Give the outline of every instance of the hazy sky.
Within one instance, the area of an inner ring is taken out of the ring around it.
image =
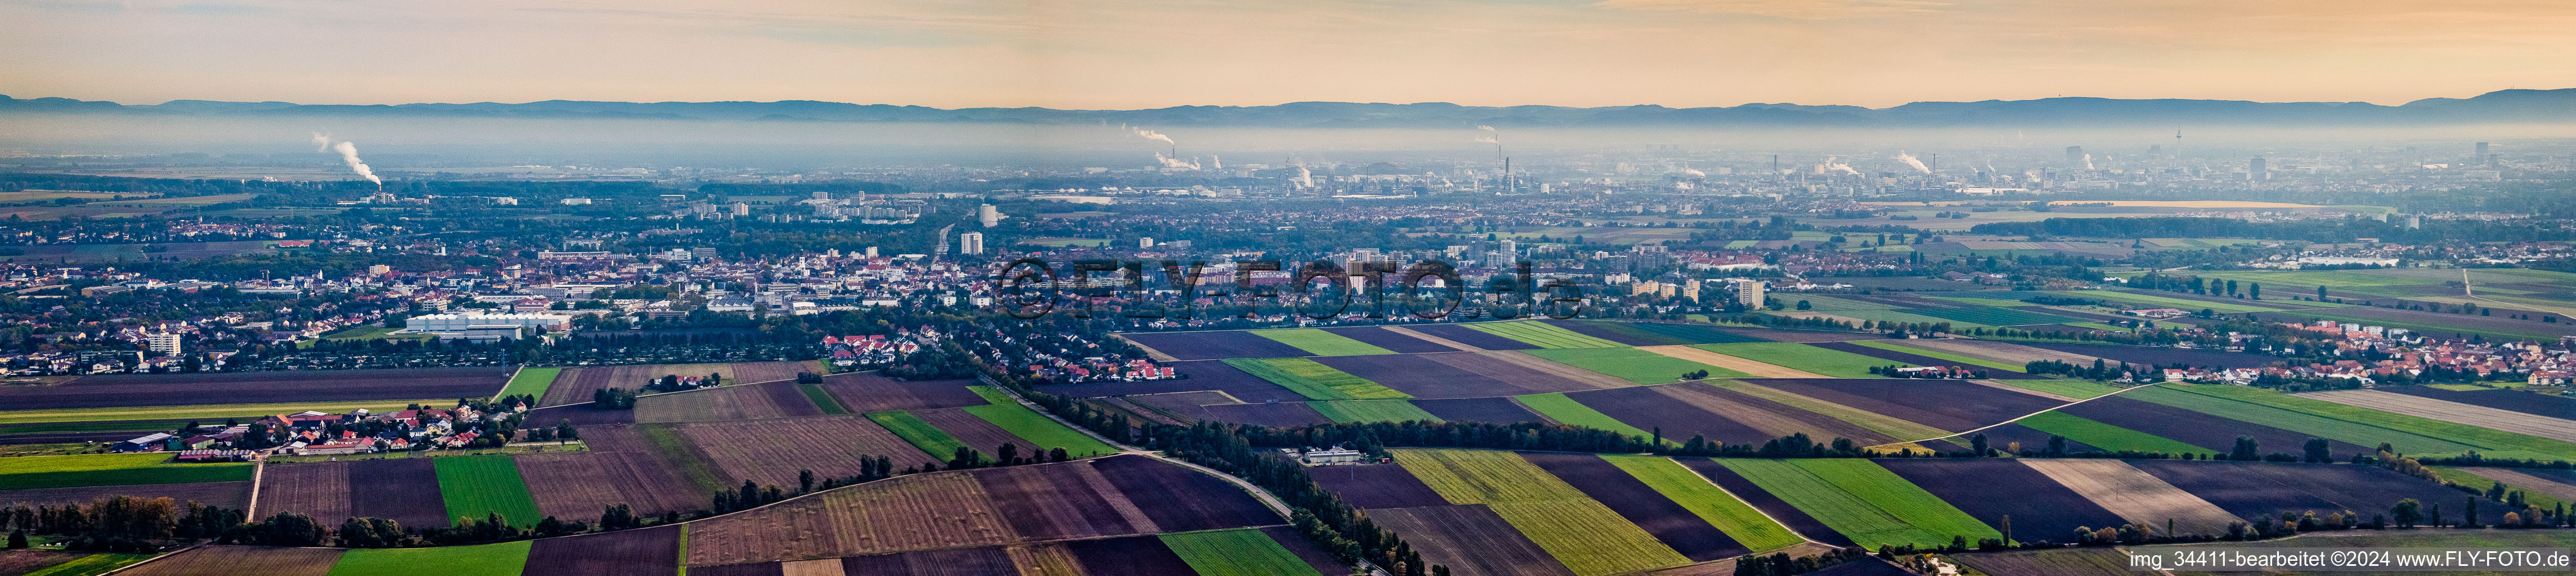
[[[2500,88],[2576,88],[2576,5],[2564,0],[2419,1],[2415,0],[1782,0],[1366,1],[1020,0],[685,2],[670,0],[425,0],[0,0],[0,94],[156,103],[172,99],[277,100],[307,103],[512,102],[552,99],[664,101],[801,99],[955,107],[1143,108],[1182,105],[1261,105],[1295,101],[1448,102],[1477,105],[1732,105],[1755,101],[1886,106],[1921,100],[2023,99],[2056,96],[2358,101],[2394,104],[2422,97],[2466,97]]]

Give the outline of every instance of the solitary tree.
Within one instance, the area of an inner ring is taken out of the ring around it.
[[[2416,523],[2424,519],[2422,503],[2414,499],[2405,499],[2392,506],[2390,512],[2391,520],[2401,527],[2411,527]]]

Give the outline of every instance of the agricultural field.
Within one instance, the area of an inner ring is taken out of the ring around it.
[[[872,372],[826,375],[822,387],[853,413],[948,408],[981,405],[991,403],[968,388],[975,380],[897,381]]]
[[[1064,449],[1074,457],[1116,453],[1117,449],[1020,404],[1014,403],[967,407],[963,410],[1019,437],[1040,450]]]
[[[538,368],[528,367],[522,369],[510,379],[506,385],[496,396],[527,395],[541,399],[545,397],[549,388],[561,375],[565,368],[555,367]]]
[[[446,506],[446,515],[451,518],[484,519],[489,514],[499,514],[512,525],[524,528],[534,526],[542,517],[514,459],[505,455],[434,457],[437,485]]]
[[[1308,404],[1311,408],[1336,422],[1352,423],[1357,422],[1399,422],[1420,420],[1438,422],[1442,419],[1405,400],[1348,400],[1316,402]]]
[[[1607,507],[1676,552],[1696,563],[1751,553],[1751,549],[1703,518],[1692,509],[1666,496],[1599,455],[1564,453],[1523,453],[1524,459],[1582,491],[1586,496]]]
[[[640,390],[648,381],[670,375],[703,377],[712,374],[722,377],[727,385],[743,382],[734,377],[733,364],[633,364],[625,365],[566,368],[555,385],[548,388],[548,394],[540,399],[539,406],[551,406],[589,402],[595,389],[618,388],[633,391]]]
[[[2170,524],[2177,533],[2222,535],[2228,523],[2239,521],[2239,516],[2198,496],[2196,491],[2186,491],[2123,460],[2105,459],[2020,459],[2021,463],[2132,523],[2143,523],[2161,528]],[[2138,460],[2139,466],[2166,461]]]
[[[739,420],[822,415],[822,411],[794,382],[773,382],[761,384],[733,385],[643,396],[638,398],[633,411],[637,421],[649,423],[669,422],[734,421]]]
[[[2021,419],[2014,423],[2042,432],[2058,436],[2109,452],[2130,451],[2145,453],[2188,454],[2203,453],[2209,449],[2056,411],[2051,411]]]
[[[1369,515],[1376,523],[1405,537],[1424,557],[1426,563],[1449,566],[1457,576],[1576,576],[1575,572],[1486,505],[1434,505],[1371,510]]]
[[[1946,430],[1968,430],[1999,423],[2060,406],[2062,402],[2038,396],[1957,380],[1923,379],[1759,379],[1745,382]]]
[[[1657,384],[1682,380],[1685,374],[1704,370],[1712,377],[1747,377],[1752,375],[1723,367],[1714,366],[1636,348],[1620,347],[1616,348],[1570,348],[1530,350],[1523,353],[1583,369],[1627,380],[1639,384]]]
[[[2323,400],[2333,403],[2451,423],[2564,441],[2576,441],[2576,420],[2563,419],[2385,391],[2356,389],[2300,393],[2293,396]]]
[[[1419,399],[1411,401],[1413,405],[1441,420],[1452,421],[1499,423],[1538,422],[1544,419],[1513,401],[1511,397],[1491,397],[1485,398],[1450,399]]]
[[[869,412],[863,416],[928,454],[937,455],[952,455],[956,449],[969,446],[908,411]]]
[[[1223,361],[1228,365],[1296,392],[1310,399],[1317,400],[1406,399],[1413,396],[1306,358],[1289,357],[1285,358],[1230,358]]]
[[[1168,356],[1175,360],[1205,360],[1209,359],[1298,357],[1308,355],[1307,351],[1290,344],[1244,331],[1202,331],[1198,332],[1154,332],[1126,333],[1118,336],[1138,345]]]
[[[673,424],[646,424],[629,427],[613,428],[594,428],[584,434],[586,442],[593,444],[609,444],[638,455],[639,460],[657,463],[664,469],[680,472],[701,491],[708,492],[734,489],[733,485],[722,477],[706,455],[680,434]]]
[[[1223,422],[1278,427],[1288,427],[1329,423],[1333,421],[1304,403],[1283,403],[1212,405],[1204,407],[1209,419]]]
[[[358,576],[414,573],[425,567],[436,566],[439,574],[459,576],[520,576],[527,565],[533,543],[528,540],[480,545],[420,548],[352,549],[341,555],[328,574],[332,576]]]
[[[2463,511],[2460,503],[2470,497],[2465,493],[2428,481],[2373,466],[2334,464],[2276,463],[2219,461],[2131,460],[2131,466],[2240,518],[2262,515],[2275,516],[2284,512],[2351,510],[2364,513],[2383,512],[2402,499],[2414,499],[2427,504],[2442,504],[2450,518],[2456,520]],[[2493,524],[2507,511],[2501,505],[2480,506],[2480,522]]]
[[[1693,346],[1644,346],[1637,349],[1706,365],[1719,367],[1751,377],[1790,378],[1821,378],[1827,376],[1790,368],[1717,353]]]
[[[32,432],[53,429],[92,429],[103,427],[114,430],[153,430],[166,421],[174,428],[188,420],[199,420],[209,425],[218,424],[227,419],[251,420],[267,416],[310,410],[344,412],[362,408],[377,412],[400,410],[410,404],[421,403],[452,405],[456,399],[452,398],[393,401],[147,406],[60,409],[0,410],[0,432]]]
[[[1536,345],[1475,328],[1469,324],[1444,324],[1426,324],[1403,327],[1405,331],[1422,334],[1484,351],[1520,350],[1533,349],[1541,347]]]
[[[1023,438],[965,409],[942,409],[918,412],[914,414],[963,444],[990,456],[996,454],[1000,446],[1006,443],[1019,446],[1016,450],[1025,455],[1033,453],[1031,441]],[[1068,449],[1069,454],[1081,454],[1081,452]],[[953,454],[953,448],[951,453],[933,455],[946,456]]]
[[[1483,504],[1579,576],[1609,574],[1687,564],[1691,561],[1606,506],[1515,453],[1478,450],[1428,450],[1408,449],[1392,451],[1401,465],[1453,504]]]
[[[1585,335],[1559,327],[1535,321],[1511,321],[1463,324],[1467,328],[1515,340],[1540,348],[1613,348],[1626,346],[1617,342]]]
[[[1762,404],[1778,405],[1699,383],[1678,383],[1665,385],[1570,393],[1565,396],[1632,428],[1661,432],[1664,439],[1679,443],[1698,435],[1710,441],[1732,444],[1758,443],[1796,433],[1822,430],[1784,415],[1764,410]]]
[[[1941,307],[1909,308],[1913,313],[1957,322],[1987,326],[2016,326],[2081,322],[2083,319],[2005,307],[1950,308]]]
[[[2192,311],[2211,310],[2219,313],[2280,312],[2282,307],[2269,307],[2246,304],[2236,304],[2161,295],[2157,292],[2120,290],[2082,290],[2078,291],[2052,291],[2047,293],[2065,296],[2117,302],[2148,307],[2173,308]]]
[[[577,538],[551,538],[533,541],[522,573],[529,575],[569,574],[678,575],[680,568],[680,555],[685,526],[668,526],[654,528],[627,530]]]
[[[1784,526],[1763,515],[1745,502],[1672,460],[1667,458],[1639,455],[1600,455],[1606,460],[1656,492],[1677,503],[1753,552],[1764,552],[1800,544],[1806,541]]]
[[[2019,368],[2035,361],[2051,360],[2088,365],[2098,358],[2082,354],[2001,341],[1957,339],[1914,339],[1894,344],[1909,348],[1946,352],[1966,357],[1990,360],[2003,365]]]
[[[182,552],[120,573],[145,575],[188,576],[207,574],[275,574],[283,576],[325,576],[344,555],[343,550],[323,548],[292,548],[229,546],[208,546]]]
[[[1355,327],[1326,328],[1321,330],[1327,333],[1374,346],[1397,353],[1462,352],[1463,348],[1421,338],[1409,330],[1398,330],[1394,327],[1384,326],[1361,326]]]
[[[1950,435],[1949,431],[1895,417],[1880,414],[1742,380],[1728,380],[1715,383],[1718,387],[1829,417],[1884,435],[1899,442],[1917,439],[1935,438]]]
[[[648,454],[602,450],[595,444],[592,451],[517,455],[519,470],[541,514],[566,519],[595,519],[608,505],[627,504],[638,515],[693,510],[704,505],[704,489],[693,483],[682,472],[661,466]]]
[[[1298,348],[1313,356],[1335,356],[1397,353],[1390,350],[1319,329],[1277,329],[1248,331],[1252,334],[1278,341]]]
[[[139,453],[16,457],[0,458],[0,485],[13,489],[52,488],[116,485],[196,483],[242,481],[251,479],[252,469],[250,463],[218,463],[186,464],[170,462],[172,453]]]
[[[1971,459],[1881,459],[1874,462],[1999,531],[2010,530],[2004,537],[2014,541],[2063,540],[2078,527],[2095,528],[2125,524],[2126,520],[2018,460],[2005,458],[1979,458]]]
[[[1897,341],[1883,340],[1856,340],[1839,343],[1832,343],[1872,348],[1943,361],[1960,366],[1973,366],[1994,369],[1999,376],[2005,373],[2022,373],[2028,364],[2015,364],[1962,354],[1921,347],[1911,347]]]
[[[2454,452],[2474,448],[2491,457],[2549,459],[2576,459],[2576,443],[2339,404],[2240,386],[2166,384],[2148,392],[2158,393],[2145,399],[2162,403],[2181,398],[2178,394],[2189,394],[2220,401],[2388,431],[2387,435],[2412,436],[2458,447],[2451,449],[2407,449],[2400,443],[2401,449],[2411,454]],[[2356,431],[2338,435],[2367,433]],[[2369,446],[2376,443],[2352,442]],[[2198,410],[2198,406],[2184,406]]]
[[[1467,398],[1575,390],[1633,385],[1628,381],[1538,358],[1516,351],[1474,352],[1330,357],[1316,359],[1321,364],[1418,398]]]
[[[1989,378],[2011,380],[2044,379],[2049,377],[2029,375],[2018,368],[2008,369],[1999,369],[1976,362],[1967,362],[1918,354],[1912,350],[1888,345],[1866,345],[1882,341],[1857,341],[1808,343],[1804,345],[1830,350],[1860,355],[1899,365],[1922,366],[1946,366],[1986,372]]]
[[[2446,401],[2549,417],[2576,420],[2576,397],[2543,394],[2513,389],[2494,389],[2469,386],[2462,390],[2443,387],[2464,385],[2434,385],[2430,386],[2400,386],[2382,389],[2390,392],[2437,399]]]
[[[819,479],[858,475],[862,456],[887,457],[897,466],[914,466],[947,458],[925,454],[909,442],[862,416],[824,416],[820,417],[678,424],[674,430],[708,460],[730,485],[748,480],[766,484],[794,486],[801,470],[813,470]]]
[[[222,389],[224,399],[240,404],[272,404],[292,402],[325,403],[432,398],[490,397],[504,386],[514,368],[507,366],[484,367],[406,368],[393,369],[90,375],[55,384],[0,387],[0,405],[16,410],[96,408],[148,406],[184,406],[204,401],[207,390]]]
[[[1720,464],[1867,549],[1883,545],[1943,545],[1954,536],[1966,536],[1972,541],[1982,537],[2000,537],[2000,533],[1872,462],[1852,459],[1767,460],[1755,459],[1722,459]]]
[[[153,554],[130,554],[73,552],[32,549],[0,550],[0,573],[24,576],[94,576],[147,559],[154,558]]]
[[[1820,348],[1798,343],[1776,342],[1751,342],[1697,345],[1693,347],[1719,354],[1831,377],[1848,378],[1870,378],[1869,367],[1899,363],[1862,355]]]
[[[238,508],[246,506],[249,500],[251,487],[249,481],[109,485],[53,488],[0,489],[0,505],[20,503],[35,504],[85,504],[102,497],[124,495],[148,498],[168,497],[177,502],[196,501],[204,504]]]
[[[1518,403],[1556,423],[1596,428],[1643,438],[1651,436],[1651,432],[1633,427],[1571,398],[1565,393],[1548,393],[1513,397]]]

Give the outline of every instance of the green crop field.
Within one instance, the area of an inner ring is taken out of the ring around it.
[[[1949,319],[1913,313],[1922,309],[1906,309],[1902,311],[1894,309],[1856,309],[1826,312],[1818,311],[1824,314],[1846,318],[1880,322],[1936,324],[1948,322],[1955,328],[1963,328],[1986,327],[1986,325],[1969,323]]]
[[[2145,305],[2195,311],[2206,309],[2222,313],[2265,312],[2277,312],[2279,308],[2216,302],[2153,295],[2148,293],[2119,290],[2081,290],[2077,291],[2052,291],[2048,293],[2065,296],[2122,302],[2137,305]]]
[[[2013,372],[2026,372],[2026,366],[2018,366],[2003,362],[1972,357],[1943,351],[1904,346],[1895,341],[1887,340],[1855,340],[1848,342],[1851,344],[1910,354],[1918,355],[1952,361],[1974,366],[1979,366]]]
[[[1502,451],[1446,449],[1404,449],[1391,452],[1403,467],[1454,504],[1484,504],[1577,574],[1587,576],[1628,572],[1686,564],[1690,561],[1602,504],[1516,454]]]
[[[2519,491],[2524,493],[2526,504],[2536,505],[2544,509],[2555,510],[2568,502],[2544,493],[2532,491],[2530,486],[2517,484],[2513,481],[2505,481],[2480,475],[2473,471],[2465,469],[2437,466],[2428,468],[2444,481],[2484,491],[2500,481],[2507,486],[2507,491]]]
[[[1854,310],[1890,310],[1898,307],[1894,305],[1876,302],[1835,298],[1828,296],[1806,295],[1798,295],[1793,298],[1786,296],[1781,297],[1783,301],[1792,305],[1797,301],[1808,301],[1812,310],[1822,312]]]
[[[2126,450],[2140,452],[2160,452],[2170,454],[2206,453],[2212,450],[2158,436],[2059,412],[2051,411],[2022,419],[2016,422],[2027,427],[2112,452]],[[2023,445],[2024,449],[2039,449],[2045,446]]]
[[[1334,421],[1343,423],[1424,421],[1439,422],[1443,420],[1405,400],[1345,400],[1336,401],[1310,402],[1308,406]]]
[[[1040,451],[1061,448],[1076,457],[1116,453],[1117,449],[1036,412],[1021,404],[976,406],[963,408],[967,412],[985,420],[1029,442]]]
[[[2471,321],[2444,323],[2439,316],[2426,317],[2421,321],[2393,320],[2346,313],[2331,309],[2288,310],[2280,314],[2298,317],[2330,320],[2405,329],[2421,333],[2446,333],[2477,334],[2496,339],[2546,342],[2555,341],[2562,334],[2545,329],[2554,324],[2536,323],[2528,329],[2508,324],[2501,327],[2487,322]]]
[[[2080,399],[2088,399],[2117,392],[2123,388],[2083,380],[2063,379],[2048,379],[2020,380],[1992,380],[2008,386]]]
[[[2031,306],[2032,304],[2026,301],[2018,299],[1971,296],[1927,296],[1934,299],[1978,306],[1999,307],[2016,307]]]
[[[833,397],[818,384],[806,383],[802,384],[796,384],[803,395],[826,415],[844,415],[850,413],[848,408]]]
[[[685,439],[680,437],[672,425],[667,423],[644,423],[635,426],[659,455],[678,465],[681,471],[702,489],[712,492],[734,489],[721,479],[713,465],[700,455]]]
[[[1316,400],[1411,399],[1410,395],[1341,371],[1306,358],[1229,358],[1222,362]]]
[[[1628,454],[1603,454],[1603,458],[1695,514],[1753,551],[1760,552],[1803,543],[1803,538],[1759,512],[1746,503],[1679,464],[1665,457]]]
[[[505,455],[482,455],[438,458],[433,459],[439,490],[445,502],[447,517],[452,520],[461,517],[480,520],[493,513],[501,514],[512,525],[524,528],[534,526],[542,517],[512,457]]]
[[[498,396],[520,395],[524,394],[537,398],[543,398],[547,390],[564,369],[557,367],[548,367],[546,368],[522,368],[509,382]]]
[[[167,462],[173,456],[168,453],[141,453],[137,454],[115,454],[36,456],[0,458],[0,485],[9,488],[33,488],[238,481],[250,480],[254,470],[251,463],[220,463],[184,464]]]
[[[970,391],[974,392],[988,402],[999,405],[1018,405],[1018,400],[1006,392],[994,388],[990,386],[976,385],[967,387]]]
[[[1658,322],[1606,322],[1602,324],[1618,327],[1617,330],[1648,333],[1679,340],[1683,343],[1716,343],[1761,341],[1750,337],[1723,331],[1707,326]]]
[[[1470,328],[1545,348],[1605,348],[1626,346],[1618,343],[1578,333],[1562,328],[1533,321],[1514,321],[1510,322],[1489,322],[1463,324]]]
[[[432,572],[444,576],[520,576],[532,544],[531,540],[480,545],[414,548],[350,549],[330,568],[329,576],[375,576]]]
[[[1980,538],[2001,538],[2000,533],[1874,463],[1859,459],[1763,460],[1755,459],[1719,459],[1723,465],[1869,550],[1882,545],[1946,545],[1954,535],[1967,537],[1972,542]]]
[[[455,398],[406,401],[383,401],[159,406],[23,410],[0,410],[0,424],[58,423],[149,420],[201,419],[211,426],[229,418],[248,420],[280,414],[311,410],[338,413],[364,407],[375,412],[402,410],[410,403],[427,403],[454,406]]]
[[[1259,529],[1234,529],[1162,534],[1158,537],[1200,576],[1325,576]]]
[[[26,573],[21,576],[95,576],[101,574],[155,557],[156,554],[95,553]]]
[[[1831,417],[1901,440],[1929,439],[1946,435],[1952,432],[1906,420],[1857,409],[1775,389],[1738,381],[1725,380],[1711,383],[1718,386]]]
[[[1293,346],[1318,356],[1395,354],[1393,351],[1321,330],[1308,328],[1297,329],[1253,330],[1250,333]]]
[[[864,414],[867,418],[931,455],[944,458],[955,453],[956,449],[967,447],[964,443],[907,411],[884,411]]]
[[[2034,312],[2004,307],[1982,307],[1978,308],[1911,308],[1907,310],[1913,313],[1961,322],[1993,326],[2006,326],[2052,324],[2085,321],[2079,318]]]
[[[1658,384],[1681,380],[1684,373],[1706,370],[1713,377],[1749,377],[1749,374],[1633,348],[1620,347],[1616,348],[1577,348],[1525,350],[1521,352],[1560,363],[1642,384]]]
[[[1514,397],[1517,401],[1538,413],[1563,424],[1596,428],[1645,438],[1651,436],[1650,432],[1638,429],[1582,404],[1563,393],[1547,393]]]
[[[2532,436],[2290,395],[2244,386],[2212,385],[2170,385],[2174,389],[2190,393],[2260,405],[2399,431],[2475,447],[2491,457],[2555,460],[2576,459],[2576,443]],[[2368,447],[2376,444],[2354,442]]]
[[[2216,396],[2197,394],[2169,385],[2157,385],[2150,388],[2123,393],[2123,397],[2177,407],[2227,418],[2285,429],[2317,437],[2338,440],[2363,446],[2376,446],[2383,442],[2393,444],[2399,451],[2412,455],[2439,454],[2457,454],[2480,447],[2377,426]],[[2298,447],[2259,447],[2267,452],[2290,452]]]
[[[1878,377],[1869,372],[1868,367],[1889,365],[1912,366],[1908,364],[1863,355],[1788,342],[1754,342],[1698,345],[1694,347],[1722,354],[1828,376],[1851,378],[1871,378]]]

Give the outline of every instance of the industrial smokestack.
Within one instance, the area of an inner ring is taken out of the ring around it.
[[[1933,173],[1925,164],[1915,157],[1901,150],[1896,158],[1910,166],[1925,174]]]
[[[381,186],[382,180],[372,172],[371,168],[361,161],[352,142],[342,141],[331,147],[342,156],[344,161],[354,173],[367,180]]]

